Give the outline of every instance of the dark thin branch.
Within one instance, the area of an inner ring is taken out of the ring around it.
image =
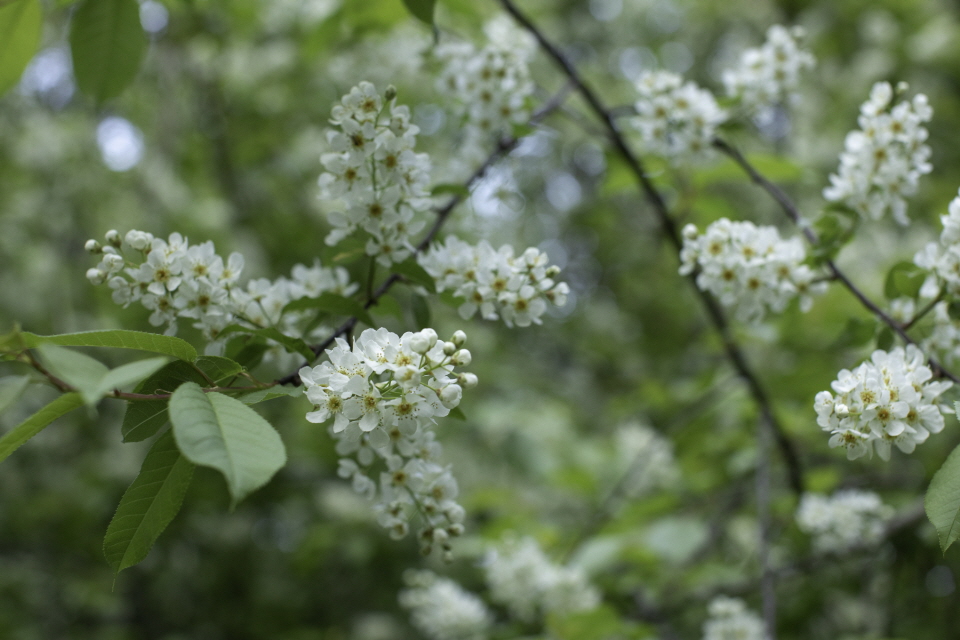
[[[751,181],[758,185],[774,199],[783,211],[799,228],[810,245],[815,247],[820,244],[819,238],[802,217],[798,208],[781,188],[763,176],[745,157],[741,152],[722,139],[714,138],[712,145],[728,156],[750,177]],[[866,309],[898,335],[905,344],[916,344],[915,340],[905,332],[912,326],[915,320],[902,324],[893,319],[856,286],[845,273],[841,271],[834,261],[828,259],[825,263],[833,278],[842,283]],[[934,373],[960,384],[960,378],[946,369],[932,357],[927,360]]]
[[[633,153],[617,126],[615,118],[593,90],[588,86],[568,59],[515,5],[511,0],[500,0],[502,6],[521,25],[533,35],[543,49],[564,72],[603,124],[609,141],[626,163],[636,179],[644,196],[651,206],[663,231],[678,256],[683,246],[682,237],[663,197],[651,181],[640,158]],[[804,486],[802,468],[796,449],[783,427],[775,417],[769,398],[732,335],[724,313],[717,302],[710,294],[699,289],[695,284],[696,273],[692,273],[689,279],[720,336],[729,359],[739,374],[745,381],[760,410],[761,418],[769,423],[774,432],[776,442],[786,465],[791,488],[798,495],[803,494]]]

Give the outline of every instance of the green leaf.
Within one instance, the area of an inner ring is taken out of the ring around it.
[[[147,45],[147,38],[140,24],[139,6],[136,0],[83,0],[73,15],[69,37],[74,72],[79,88],[99,103],[118,95],[136,76]]]
[[[29,376],[7,376],[0,379],[0,412],[2,412],[19,399],[28,385],[31,379]]]
[[[315,360],[316,356],[305,342],[301,339],[288,336],[276,329],[272,327],[257,329],[251,329],[238,325],[230,325],[222,330],[220,336],[232,333],[243,333],[273,340],[285,348],[285,350],[291,353],[298,353],[309,361]],[[233,358],[232,359],[237,360],[240,358]]]
[[[404,5],[412,15],[429,25],[434,26],[434,10],[436,0],[403,0]]]
[[[449,416],[455,419],[463,421],[467,420],[466,416],[462,410],[458,407],[454,407],[449,410]]]
[[[219,383],[233,378],[244,369],[240,364],[229,358],[218,356],[199,356],[194,364],[198,368],[208,377],[215,382]]]
[[[926,494],[924,502],[926,514],[937,531],[941,548],[944,553],[960,536],[960,446],[957,446],[933,477]]]
[[[411,300],[412,310],[417,327],[421,329],[429,327],[431,318],[430,307],[428,303],[422,296],[414,295]]]
[[[338,315],[355,317],[359,320],[372,327],[376,326],[365,307],[356,300],[332,293],[325,293],[318,297],[312,298],[301,298],[288,303],[284,308],[282,312],[310,310],[314,309]]]
[[[9,431],[0,438],[0,463],[4,460],[15,450],[59,417],[83,405],[83,400],[79,393],[67,393],[59,397],[32,415],[23,422]]]
[[[893,345],[895,341],[895,336],[891,328],[885,325],[882,325],[877,335],[876,342],[876,348],[881,350],[888,351]]]
[[[424,286],[429,293],[436,293],[436,283],[433,277],[429,275],[417,261],[415,257],[411,257],[402,262],[392,265],[392,271],[403,276],[411,282]]]
[[[398,319],[403,319],[403,312],[399,302],[392,296],[386,294],[379,297],[374,305],[369,309],[374,313],[386,315],[390,315]]]
[[[297,387],[289,386],[276,386],[259,390],[239,396],[236,398],[245,404],[250,405],[282,397],[298,397],[304,394],[302,385]]]
[[[175,440],[181,452],[193,463],[219,470],[225,477],[231,496],[233,506],[251,492],[265,484],[286,462],[285,448],[276,430],[261,416],[238,400],[219,393],[204,393],[196,383],[184,383],[171,395],[169,411]]]
[[[914,298],[918,295],[920,289],[926,277],[926,273],[913,262],[902,261],[892,266],[886,277],[884,287],[884,295],[891,300],[903,296]]]
[[[159,536],[180,510],[193,475],[194,465],[181,455],[169,430],[154,443],[144,460],[139,474],[123,495],[106,532],[103,545],[104,555],[116,574],[138,563],[145,558]]]
[[[27,65],[37,50],[40,42],[42,23],[42,10],[39,0],[20,0],[0,6],[0,95],[16,84]]]
[[[877,328],[877,321],[874,319],[849,318],[843,329],[833,344],[831,348],[842,348],[863,346],[873,339]]]
[[[264,354],[270,348],[265,339],[259,337],[247,335],[242,335],[228,341],[225,351],[225,355],[229,358],[237,362],[247,369],[251,369],[257,365],[262,359]]]
[[[124,442],[137,442],[147,439],[159,431],[168,422],[168,399],[128,402],[121,429]],[[137,393],[148,394],[171,393],[184,382],[207,383],[193,365],[179,360],[171,362],[144,380],[133,390]]]
[[[189,343],[179,338],[144,332],[124,330],[110,330],[106,331],[94,331],[48,336],[42,336],[26,332],[18,333],[24,347],[33,348],[43,344],[54,344],[64,346],[88,346],[132,349],[168,355],[191,362],[197,358],[197,352]]]
[[[52,344],[43,344],[37,347],[52,373],[62,380],[78,390],[88,404],[93,405],[114,389],[138,382],[153,374],[169,361],[163,357],[156,357],[130,363],[111,370],[100,362],[81,353]]]

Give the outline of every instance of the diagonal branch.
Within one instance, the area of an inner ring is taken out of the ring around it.
[[[512,0],[500,0],[502,6],[515,20],[533,35],[543,49],[563,71],[602,123],[610,143],[626,163],[651,207],[662,229],[678,256],[683,246],[682,238],[676,223],[671,216],[665,200],[648,176],[641,159],[633,153],[619,129],[611,112],[582,78],[569,60],[516,6]],[[774,434],[775,440],[786,465],[791,488],[798,495],[803,494],[804,486],[802,468],[796,448],[775,416],[769,398],[733,336],[722,309],[713,297],[696,286],[695,279],[697,274],[693,273],[688,278],[706,310],[710,319],[721,338],[727,357],[746,384],[760,411],[761,419],[769,425]]]

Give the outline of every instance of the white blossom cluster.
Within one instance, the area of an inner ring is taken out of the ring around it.
[[[711,601],[708,607],[709,618],[703,624],[703,640],[767,640],[764,622],[757,614],[747,608],[743,600],[719,596]]]
[[[540,615],[556,611],[561,612],[584,611],[597,607],[600,602],[600,593],[588,581],[586,576],[580,569],[570,566],[564,567],[551,562],[532,538],[509,541],[499,549],[489,553],[484,564],[491,600],[505,606],[513,617],[524,622],[533,622]]]
[[[800,309],[807,312],[813,304],[812,296],[822,294],[827,288],[826,282],[816,282],[816,275],[804,262],[806,254],[802,241],[797,237],[786,240],[781,238],[776,228],[769,226],[757,226],[748,221],[733,221],[723,218],[708,226],[702,235],[692,223],[683,228],[680,275],[688,275],[699,269],[696,279],[697,287],[715,295],[724,306],[732,308],[738,320],[745,322],[759,322],[768,311],[782,312],[793,298],[799,297]]]
[[[874,546],[882,540],[884,529],[894,512],[891,506],[885,505],[877,494],[868,491],[852,490],[842,490],[829,497],[817,494],[804,493],[796,514],[796,518],[799,528],[804,532],[812,536],[814,547],[823,552],[843,552],[853,548]]]
[[[438,292],[449,291],[456,297],[464,300],[458,310],[461,318],[468,319],[478,312],[485,319],[495,320],[499,317],[509,326],[527,327],[531,324],[541,324],[541,317],[550,304],[560,307],[566,303],[569,288],[566,283],[553,281],[560,271],[557,266],[548,266],[548,256],[534,247],[528,248],[519,256],[515,256],[513,246],[505,245],[496,251],[485,240],[474,246],[448,235],[444,244],[437,244],[417,256],[419,263],[436,281]]]
[[[625,492],[628,497],[636,497],[656,489],[674,486],[679,479],[679,470],[675,461],[672,443],[651,428],[634,422],[622,426],[617,430],[615,438],[617,454],[623,464],[627,465],[628,474],[624,481]]]
[[[440,577],[429,571],[408,570],[403,576],[408,587],[399,594],[400,605],[410,611],[412,624],[430,640],[483,640],[492,624],[492,616],[482,600],[450,579]]]
[[[948,214],[940,216],[943,228],[938,242],[930,242],[914,256],[914,264],[930,272],[920,291],[920,297],[932,299],[944,293],[954,296],[960,295],[960,195],[951,201],[948,208]]]
[[[870,358],[853,371],[841,370],[831,386],[834,393],[823,391],[816,395],[814,406],[822,429],[831,433],[830,447],[846,446],[848,458],[852,460],[867,454],[872,456],[874,447],[882,459],[889,460],[891,443],[909,454],[932,433],[939,433],[944,427],[943,412],[952,413],[948,407],[937,404],[941,395],[953,385],[951,381],[935,381],[923,353],[913,344],[905,348],[898,347],[889,352],[876,349]]]
[[[486,157],[490,150],[503,137],[510,134],[511,125],[524,123],[530,118],[529,101],[535,87],[529,75],[528,65],[536,49],[536,42],[525,30],[521,29],[506,15],[501,15],[488,22],[484,29],[489,42],[479,50],[472,43],[462,41],[445,43],[436,46],[434,53],[443,65],[437,83],[438,90],[454,99],[464,123],[461,133],[463,137],[458,146],[457,155],[463,161],[473,164]]]
[[[642,74],[635,85],[640,96],[635,105],[637,115],[631,118],[632,125],[640,134],[642,143],[647,151],[661,155],[675,162],[682,162],[701,157],[709,152],[716,127],[726,120],[726,114],[718,105],[713,95],[690,81],[684,82],[682,77],[674,73],[665,71],[653,71]]]
[[[922,343],[923,349],[928,352],[937,353],[944,364],[951,367],[960,364],[960,323],[950,315],[948,302],[942,301],[933,306],[933,327],[931,332]]]
[[[326,238],[327,245],[334,245],[359,229],[369,234],[365,252],[385,266],[402,261],[414,251],[409,237],[424,227],[424,221],[417,216],[427,211],[431,204],[429,196],[430,162],[428,154],[414,152],[419,127],[410,123],[410,110],[406,105],[396,105],[395,90],[388,89],[385,101],[370,82],[360,82],[334,106],[330,122],[338,129],[327,132],[328,142],[333,151],[323,154],[320,159],[326,171],[319,177],[320,197],[329,204],[338,203],[339,209],[329,212],[328,219],[334,228]]]
[[[131,230],[122,239],[116,230],[106,233],[105,245],[90,239],[86,244],[87,250],[101,257],[99,265],[86,271],[87,278],[94,284],[107,283],[113,291],[113,300],[125,307],[137,301],[152,312],[150,322],[155,326],[165,325],[168,336],[176,333],[178,318],[191,318],[207,339],[216,340],[223,328],[235,323],[251,328],[276,327],[291,337],[303,337],[302,328],[309,315],[302,312],[282,313],[283,308],[292,301],[305,297],[317,297],[324,293],[350,295],[358,288],[344,268],[296,265],[289,278],[281,277],[276,280],[258,279],[248,281],[244,287],[239,284],[244,264],[243,256],[235,252],[225,260],[216,253],[212,241],[191,245],[180,233],[172,233],[166,241],[143,231]]]
[[[896,221],[903,226],[910,224],[906,214],[906,197],[915,194],[920,176],[933,170],[929,162],[931,150],[925,143],[929,134],[923,124],[932,118],[932,109],[925,94],[918,94],[911,100],[897,100],[906,89],[905,82],[898,85],[896,93],[889,83],[879,82],[874,85],[866,102],[861,106],[858,121],[860,128],[847,134],[837,174],[830,174],[830,184],[822,193],[827,200],[844,203],[864,217],[878,220],[889,210]]]
[[[462,389],[477,385],[474,373],[454,373],[454,367],[470,365],[471,353],[462,347],[467,335],[459,330],[448,343],[438,339],[434,329],[398,335],[383,328],[366,330],[350,345],[340,337],[333,348],[326,351],[329,360],[315,367],[303,367],[299,373],[308,399],[315,407],[305,416],[309,422],[322,423],[333,420],[329,433],[337,440],[336,450],[340,456],[338,475],[351,480],[354,490],[374,501],[379,523],[399,539],[408,534],[410,517],[418,511],[424,523],[419,536],[425,553],[436,545],[449,554],[448,538],[462,534],[465,511],[456,501],[458,487],[449,467],[439,463],[441,448],[432,429],[436,418],[445,416],[461,402]]]
[[[755,111],[785,103],[796,101],[800,75],[804,70],[813,68],[815,60],[812,54],[801,46],[800,41],[805,33],[801,27],[787,28],[781,25],[774,25],[767,30],[765,45],[743,51],[738,67],[724,71],[722,78],[728,95],[739,99],[744,106]]]

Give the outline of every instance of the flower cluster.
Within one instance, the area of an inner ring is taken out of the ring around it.
[[[719,596],[711,601],[708,607],[709,617],[703,624],[703,640],[766,640],[767,636],[764,623],[758,615],[747,608],[743,600]]]
[[[622,464],[627,465],[627,474],[622,483],[627,497],[635,497],[656,489],[674,486],[679,478],[679,473],[674,456],[672,443],[651,428],[637,423],[630,423],[619,428],[615,437],[617,454]]]
[[[411,611],[411,620],[414,626],[431,640],[483,640],[492,624],[492,617],[482,600],[475,595],[466,591],[455,582],[449,579],[440,577],[429,571],[419,571],[409,570],[403,575],[408,587],[398,595],[401,606]]]
[[[951,201],[948,208],[948,214],[940,216],[943,227],[938,243],[934,242],[929,243],[914,256],[914,264],[930,272],[920,291],[920,297],[934,299],[943,292],[955,296],[960,294],[960,195]]]
[[[396,104],[394,89],[388,88],[385,102],[370,82],[360,82],[333,108],[330,122],[339,129],[328,132],[328,142],[333,151],[322,155],[321,161],[327,171],[319,177],[320,197],[329,203],[339,203],[340,208],[327,214],[334,228],[326,238],[327,245],[334,245],[360,228],[369,235],[365,251],[385,266],[404,260],[414,251],[409,237],[425,225],[417,215],[430,209],[429,186],[430,163],[428,154],[414,152],[418,127],[411,124],[409,107]]]
[[[586,611],[597,607],[600,602],[600,594],[588,581],[583,572],[579,568],[559,566],[551,562],[533,539],[528,537],[518,541],[510,541],[500,549],[489,553],[484,566],[491,599],[507,607],[512,616],[524,622],[532,622],[541,614],[552,612]]]
[[[180,233],[172,233],[166,241],[143,231],[131,230],[122,238],[116,230],[106,233],[106,245],[90,239],[86,244],[87,250],[101,257],[99,265],[86,271],[87,278],[94,284],[107,283],[113,291],[113,300],[125,307],[137,301],[151,311],[150,321],[153,326],[167,325],[166,334],[173,335],[176,331],[178,318],[190,318],[207,339],[216,340],[225,327],[235,323],[251,328],[277,326],[288,336],[303,337],[303,328],[309,318],[302,312],[283,313],[284,307],[293,300],[329,293],[351,295],[358,286],[349,282],[349,275],[344,268],[296,265],[289,278],[281,277],[274,281],[259,279],[248,281],[245,287],[238,284],[245,263],[241,254],[233,253],[225,260],[216,253],[212,241],[191,245]]]
[[[797,523],[800,529],[814,538],[813,542],[815,547],[822,552],[842,552],[853,548],[874,546],[882,539],[885,526],[893,514],[893,509],[883,503],[878,495],[872,492],[855,490],[843,490],[830,497],[816,494],[804,494],[796,514]]]
[[[501,137],[509,134],[512,125],[526,122],[529,118],[528,102],[535,88],[528,71],[528,64],[536,49],[536,43],[526,31],[517,27],[510,18],[504,15],[491,20],[484,28],[489,42],[481,50],[466,42],[445,43],[436,47],[435,54],[443,65],[437,84],[439,90],[458,102],[460,114],[464,121],[463,138],[458,147],[457,155],[470,163],[482,160]]]
[[[936,353],[947,366],[953,367],[960,363],[960,323],[950,315],[949,303],[942,301],[933,306],[933,327],[931,332],[922,343],[923,349],[928,352]]]
[[[911,100],[898,101],[894,91],[889,83],[881,82],[873,86],[868,100],[861,106],[858,121],[861,130],[851,131],[846,137],[838,172],[830,176],[831,183],[822,193],[827,200],[844,203],[865,218],[880,219],[889,210],[896,221],[903,226],[910,224],[906,214],[906,197],[915,194],[920,176],[933,170],[929,162],[931,150],[925,143],[929,134],[923,124],[932,118],[932,110],[925,95],[919,93]],[[902,94],[907,88],[902,82],[897,88],[896,94]]]
[[[635,106],[637,115],[632,118],[632,125],[639,131],[643,145],[647,151],[661,155],[677,162],[686,161],[709,152],[716,127],[726,119],[726,113],[718,106],[714,97],[709,91],[700,88],[692,82],[683,83],[683,78],[675,73],[664,71],[645,72],[635,84],[640,97]]]
[[[494,320],[500,317],[509,326],[527,327],[532,323],[538,324],[549,303],[559,307],[565,305],[569,288],[566,283],[553,281],[559,273],[559,267],[548,265],[548,256],[534,247],[529,248],[516,257],[512,246],[506,244],[496,251],[484,240],[474,247],[453,236],[448,236],[444,245],[438,244],[418,256],[419,264],[436,280],[438,292],[449,291],[456,297],[464,300],[459,309],[460,316],[467,320],[479,311],[483,318]]]
[[[943,412],[951,412],[948,408],[937,403],[942,393],[952,386],[951,381],[931,381],[932,373],[922,352],[914,345],[898,347],[889,352],[876,350],[869,359],[853,371],[841,370],[831,386],[836,396],[827,390],[817,393],[814,404],[821,428],[832,433],[828,445],[846,447],[849,460],[873,453],[874,446],[882,459],[889,460],[891,443],[906,453],[910,453],[932,433],[939,433],[944,427]]]
[[[748,221],[734,222],[724,218],[710,224],[702,235],[692,223],[683,228],[680,275],[688,275],[699,269],[696,279],[697,287],[715,295],[724,306],[733,308],[738,319],[745,322],[756,322],[762,319],[767,311],[782,312],[792,299],[799,296],[801,309],[806,312],[812,305],[812,296],[826,291],[826,282],[815,282],[815,273],[803,262],[806,258],[804,246],[799,238],[783,240],[775,228],[768,226],[759,227]]]
[[[728,95],[738,98],[744,106],[755,111],[794,101],[802,71],[813,68],[815,61],[811,53],[799,45],[804,33],[801,27],[787,28],[779,25],[769,27],[766,42],[759,48],[752,48],[743,52],[738,67],[724,71],[722,78]]]
[[[414,512],[419,512],[424,523],[419,536],[425,553],[438,545],[448,554],[448,538],[463,533],[464,510],[456,501],[458,486],[449,469],[438,462],[441,451],[432,428],[436,418],[445,416],[461,402],[462,389],[477,385],[476,375],[469,373],[454,374],[454,367],[470,365],[471,353],[462,347],[467,337],[459,330],[449,342],[440,341],[432,328],[399,336],[383,328],[366,330],[350,345],[340,337],[327,354],[329,361],[312,368],[306,366],[298,372],[313,408],[305,417],[314,424],[333,420],[329,430],[337,442],[340,476],[351,480],[356,491],[374,501],[379,523],[399,539],[409,532],[409,521]]]

